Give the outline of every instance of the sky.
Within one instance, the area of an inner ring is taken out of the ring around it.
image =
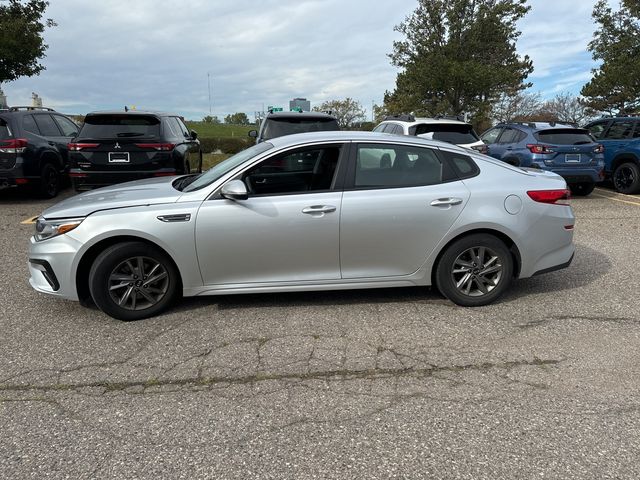
[[[52,0],[45,16],[54,19],[59,26],[46,30],[47,55],[42,62],[47,69],[39,75],[1,85],[10,105],[31,105],[31,92],[39,93],[45,105],[70,114],[83,114],[93,110],[120,109],[127,105],[140,109],[169,111],[197,121],[210,112],[222,119],[229,113],[244,112],[250,117],[269,105],[287,107],[291,98],[304,97],[316,106],[324,101],[349,97],[357,99],[369,113],[373,103],[381,104],[385,90],[394,90],[397,69],[388,61],[393,42],[402,38],[393,28],[417,7],[417,0],[395,0],[391,2],[375,2],[369,0],[156,0]],[[595,27],[591,14],[595,0],[529,0],[530,13],[517,24],[522,33],[517,45],[518,53],[532,57],[535,70],[528,80],[533,83],[532,91],[548,99],[562,92],[578,93],[591,76],[590,70],[595,66],[587,49]]]

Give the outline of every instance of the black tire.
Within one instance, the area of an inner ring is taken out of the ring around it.
[[[452,243],[443,253],[437,265],[435,279],[438,290],[447,298],[458,305],[468,307],[482,306],[493,302],[504,293],[512,281],[514,268],[512,255],[506,245],[498,238],[489,234],[471,234]]]
[[[586,196],[593,192],[595,186],[595,182],[579,182],[581,183],[570,184],[569,186],[572,194],[576,196]]]
[[[510,157],[512,158],[507,158],[503,161],[506,163],[515,167],[519,167],[520,166],[520,162],[519,159]]]
[[[613,173],[612,179],[615,190],[621,193],[628,194],[634,194],[640,192],[640,167],[635,162],[627,162],[618,166]]]
[[[60,190],[60,176],[58,171],[54,165],[50,163],[45,163],[42,167],[40,177],[38,194],[44,198],[53,198],[57,196]]]
[[[92,298],[98,308],[114,318],[126,321],[138,320],[156,315],[168,307],[178,294],[180,282],[178,272],[170,258],[157,248],[141,242],[124,242],[112,246],[103,251],[94,261],[89,274],[89,287]],[[150,279],[146,278],[150,272]]]

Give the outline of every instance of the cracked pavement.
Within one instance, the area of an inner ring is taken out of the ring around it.
[[[431,478],[640,478],[640,305],[636,262],[639,257],[640,205],[612,201],[613,192],[597,189],[598,196],[575,199],[577,256],[569,269],[517,282],[500,303],[476,309],[459,308],[424,288],[232,296],[186,299],[161,317],[126,324],[76,304],[37,294],[27,284],[26,245],[33,226],[18,223],[40,212],[46,205],[11,191],[0,191],[2,263],[0,334],[0,478],[316,478],[320,479]]]

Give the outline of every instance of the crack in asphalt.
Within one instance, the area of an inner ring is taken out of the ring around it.
[[[509,370],[516,367],[529,366],[541,367],[558,365],[563,360],[533,358],[533,360],[508,361],[500,363],[488,362],[469,364],[443,366],[433,365],[422,368],[378,368],[358,370],[348,369],[341,369],[303,373],[261,373],[250,375],[234,377],[216,376],[202,376],[163,380],[153,379],[142,381],[106,382],[102,381],[70,383],[58,383],[47,385],[8,385],[0,386],[0,392],[52,392],[71,391],[87,388],[102,388],[105,392],[120,391],[134,387],[140,387],[144,390],[150,387],[175,386],[211,386],[219,384],[227,385],[248,384],[270,381],[281,381],[294,380],[298,381],[339,379],[344,380],[397,377],[402,376],[416,376],[429,377],[435,374],[446,372],[487,371],[493,369]],[[6,400],[0,398],[0,402]]]

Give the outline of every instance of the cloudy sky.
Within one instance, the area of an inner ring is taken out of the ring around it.
[[[369,0],[157,0],[53,0],[46,14],[59,24],[45,33],[49,47],[44,63],[47,70],[35,77],[21,79],[2,86],[11,104],[30,104],[31,92],[38,92],[46,105],[67,113],[78,113],[134,105],[138,108],[172,111],[191,119],[200,119],[209,112],[208,74],[211,82],[212,113],[222,118],[226,114],[241,111],[250,115],[268,105],[286,106],[293,97],[307,97],[314,106],[326,100],[348,97],[356,98],[370,112],[372,102],[381,103],[384,90],[393,90],[397,71],[389,62],[388,55],[398,34],[392,29],[416,8],[417,0],[394,0],[389,3]],[[593,63],[586,47],[595,29],[591,14],[595,0],[529,0],[532,10],[519,24],[522,34],[518,44],[518,51],[533,58],[535,70],[529,80],[535,83],[531,90],[547,98],[564,91],[576,93],[589,78]]]

